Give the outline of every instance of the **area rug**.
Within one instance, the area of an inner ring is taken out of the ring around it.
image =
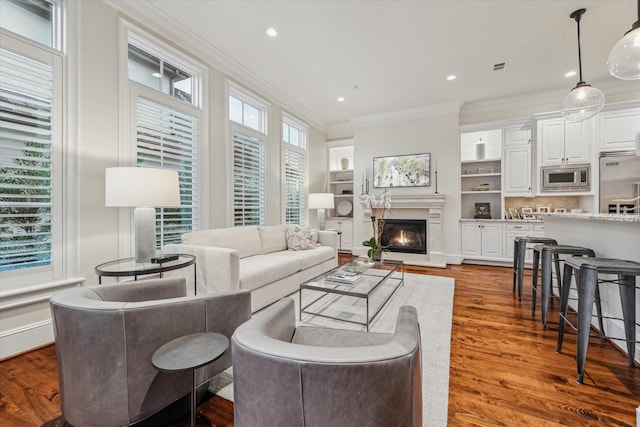
[[[454,280],[450,278],[415,274],[405,274],[405,282],[395,293],[371,324],[370,330],[377,332],[393,332],[399,308],[403,305],[411,305],[417,307],[421,333],[423,373],[423,426],[438,427],[447,425],[449,369],[451,329],[454,289]],[[211,381],[209,391],[225,399],[233,401],[232,369],[230,368]],[[341,318],[362,320],[362,305],[353,310],[353,300],[341,297],[327,304],[327,310],[340,310],[338,314]],[[364,330],[365,326],[304,314],[301,324],[350,329]],[[305,292],[303,294],[303,305],[314,296]],[[299,296],[297,292],[293,295],[298,313]]]

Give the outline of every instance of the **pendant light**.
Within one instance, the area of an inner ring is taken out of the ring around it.
[[[573,12],[570,17],[575,20],[577,24],[578,46],[579,72],[579,82],[563,100],[561,112],[566,119],[572,122],[579,122],[590,118],[602,110],[604,103],[604,94],[600,90],[589,85],[583,81],[582,74],[581,54],[580,43],[580,21],[582,16],[586,11],[586,9],[580,9]]]
[[[611,75],[619,79],[626,80],[636,80],[640,79],[640,0],[638,0],[638,20],[633,24],[631,28],[614,46],[611,50],[608,57],[607,64]]]

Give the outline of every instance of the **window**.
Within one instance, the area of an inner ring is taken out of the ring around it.
[[[136,132],[137,150],[137,165],[143,167],[151,167],[172,169],[178,172],[179,178],[181,205],[175,208],[160,208],[156,210],[156,242],[159,248],[166,244],[173,243],[180,243],[182,234],[193,231],[197,223],[197,175],[198,171],[197,164],[198,118],[189,114],[181,112],[161,103],[157,103],[140,96],[137,99],[137,108],[136,112],[137,122]]]
[[[233,226],[260,225],[266,225],[267,199],[266,195],[267,179],[267,155],[266,114],[267,108],[266,104],[255,97],[232,87],[229,91],[229,119],[231,123],[232,181],[232,203],[233,207],[232,218]]]
[[[4,287],[18,287],[26,284],[54,280],[62,277],[62,266],[64,189],[62,180],[63,132],[62,98],[63,76],[63,58],[60,54],[33,44],[28,44],[10,35],[3,35],[3,46],[0,50],[0,156],[0,281]],[[32,9],[20,3],[9,2],[2,5],[3,11],[17,17],[22,12],[26,13]],[[32,6],[37,10],[40,6],[54,8],[49,2],[33,2]],[[2,16],[2,28],[13,30],[6,22],[7,16]],[[21,35],[31,35],[33,28],[24,27]],[[48,28],[53,31],[51,21]]]
[[[250,136],[236,128],[233,133],[233,226],[260,225],[265,225],[266,199],[266,140],[258,136]]]
[[[41,0],[3,0],[0,3],[0,27],[48,47],[60,50],[59,23],[60,9],[57,1]]]
[[[203,130],[202,122],[203,112],[199,95],[202,91],[203,68],[187,60],[148,35],[142,35],[128,28],[126,51],[127,76],[129,83],[131,126],[129,130],[133,143],[129,158],[122,161],[134,163],[141,167],[155,167],[176,170],[179,174],[181,206],[173,208],[156,208],[156,242],[159,249],[170,243],[180,243],[182,235],[198,228],[201,216],[199,212],[201,203],[200,192]]]
[[[306,171],[306,137],[307,131],[305,126],[286,116],[283,118],[283,151],[284,177],[283,181],[284,187],[283,191],[284,197],[284,221],[288,224],[297,224],[301,226],[305,226],[306,200],[306,187],[305,183]]]

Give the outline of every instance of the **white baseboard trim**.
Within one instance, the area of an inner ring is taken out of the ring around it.
[[[19,328],[7,331],[3,331],[0,335],[0,360],[16,355],[52,342],[54,341],[54,336],[53,331],[52,320],[49,319],[44,321],[35,323]]]

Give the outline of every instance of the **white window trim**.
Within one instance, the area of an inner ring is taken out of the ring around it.
[[[285,180],[286,176],[285,165],[285,150],[295,151],[304,155],[305,161],[305,173],[304,180],[305,198],[308,198],[309,191],[308,188],[309,164],[308,146],[309,134],[309,126],[292,117],[289,113],[283,112],[282,114],[281,127],[283,122],[304,132],[304,136],[303,147],[299,147],[291,144],[284,141],[284,135],[281,135],[281,144],[282,148],[281,153],[281,207],[281,223],[286,223],[286,197]],[[306,199],[304,204],[306,212],[308,211]],[[305,220],[308,222],[309,217],[308,212],[305,216]]]
[[[74,286],[86,280],[79,273],[79,169],[77,156],[78,150],[78,94],[79,22],[79,5],[75,2],[62,2],[54,0],[54,46],[58,49],[53,49],[8,31],[0,30],[4,47],[14,50],[20,44],[28,50],[38,49],[59,57],[61,61],[60,86],[59,88],[62,108],[62,116],[58,125],[62,143],[59,149],[61,156],[59,164],[63,165],[60,189],[63,195],[60,202],[58,219],[60,223],[58,240],[52,250],[53,278],[48,278],[22,270],[10,273],[13,278],[19,278],[20,286],[16,286],[14,279],[5,280],[4,275],[0,281],[0,312],[6,310],[28,305],[48,299],[54,291],[65,287]]]
[[[209,229],[208,207],[210,198],[208,190],[209,177],[209,98],[203,94],[208,94],[208,68],[149,33],[142,30],[125,19],[120,17],[119,28],[119,98],[120,122],[118,152],[118,166],[135,166],[137,162],[135,153],[136,141],[136,133],[132,126],[135,110],[131,102],[137,92],[144,93],[146,97],[165,103],[180,103],[183,107],[197,112],[200,122],[200,142],[197,162],[198,172],[198,200],[197,213],[199,229]],[[171,58],[170,63],[198,78],[199,84],[195,85],[192,104],[128,80],[128,44],[131,39],[136,40],[136,45],[142,48],[149,48],[149,53]],[[134,232],[133,209],[119,208],[118,219],[119,228],[118,239],[118,253],[120,258],[132,256],[134,249]],[[146,96],[152,91],[153,95]]]

